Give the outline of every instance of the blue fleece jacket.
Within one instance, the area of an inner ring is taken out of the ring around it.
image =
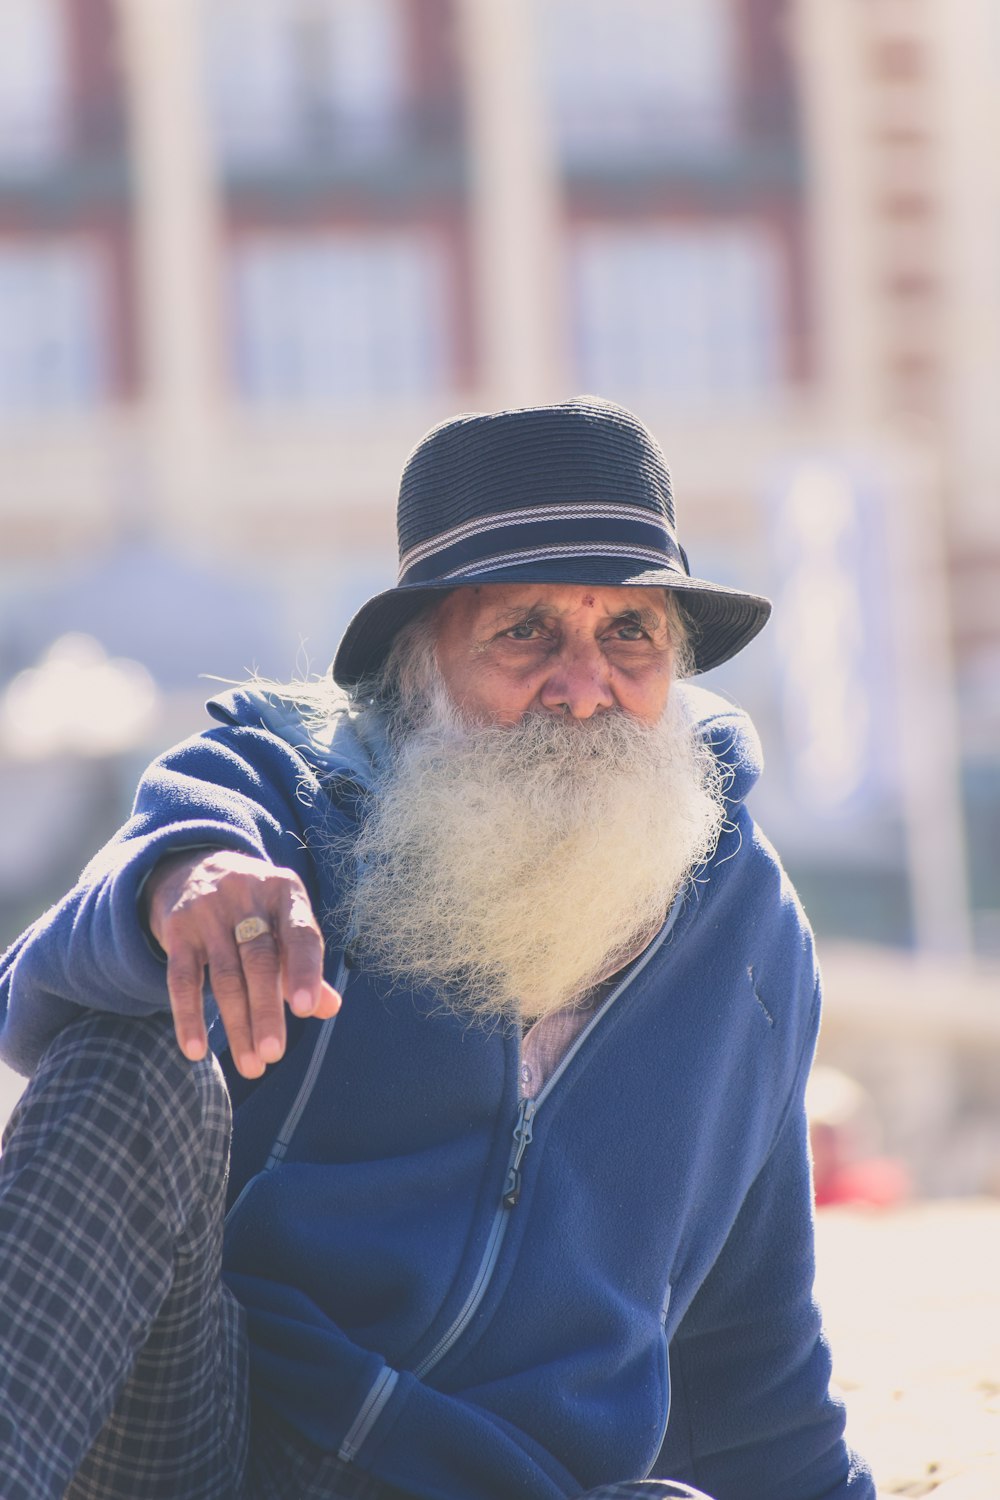
[[[519,1103],[517,1037],[465,1026],[424,994],[393,990],[354,966],[337,931],[328,930],[328,976],[346,995],[335,1021],[291,1020],[286,1058],[253,1084],[227,1070],[236,1111],[225,1276],[248,1312],[254,1394],[309,1439],[427,1500],[556,1500],[602,1483],[649,1474],[687,1480],[721,1500],[873,1500],[871,1476],[843,1444],[843,1409],[828,1395],[829,1361],[814,1300],[811,1200],[803,1093],[818,1025],[819,987],[808,926],[780,865],[743,804],[759,771],[760,747],[746,717],[703,690],[687,687],[707,738],[731,774],[729,821],[711,864],[679,898],[658,938],[611,986],[597,1014],[533,1104]],[[30,1072],[50,1036],[83,1006],[141,1015],[166,1007],[164,968],[137,922],[137,895],[155,861],[180,846],[221,845],[296,869],[321,916],[336,907],[335,864],[322,852],[361,816],[377,746],[363,743],[346,714],[330,742],[317,743],[286,703],[236,691],[210,705],[221,726],[182,744],[148,769],[128,824],[89,866],[77,887],[10,948],[0,970],[3,1056]]]

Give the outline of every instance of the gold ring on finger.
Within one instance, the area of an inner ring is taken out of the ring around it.
[[[268,922],[258,915],[251,915],[241,920],[234,928],[235,941],[239,945],[249,942],[271,931]]]

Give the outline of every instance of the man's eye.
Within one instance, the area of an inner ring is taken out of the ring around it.
[[[630,641],[639,641],[648,638],[648,633],[645,628],[636,622],[624,622],[616,627],[616,634],[619,639]]]
[[[538,626],[530,622],[524,622],[508,629],[504,634],[509,638],[518,641],[528,641],[534,639],[538,633]]]

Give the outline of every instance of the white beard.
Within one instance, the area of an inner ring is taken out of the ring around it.
[[[399,739],[394,764],[381,785],[355,849],[364,869],[349,914],[365,963],[382,973],[434,990],[444,1005],[487,1022],[532,1022],[579,998],[633,956],[656,932],[682,883],[715,849],[724,818],[722,775],[709,749],[696,737],[675,692],[660,723],[652,728],[619,711],[579,721],[536,712],[510,727],[465,722],[437,682],[419,724]]]

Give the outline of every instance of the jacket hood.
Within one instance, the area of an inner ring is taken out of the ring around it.
[[[321,776],[349,781],[364,789],[370,788],[378,769],[388,758],[387,741],[377,716],[355,711],[346,694],[326,689],[321,712],[313,699],[249,685],[233,689],[210,700],[205,707],[218,722],[246,728],[264,729],[291,745]],[[686,711],[726,772],[726,801],[734,806],[744,802],[763,770],[763,750],[756,729],[746,712],[710,690],[684,681],[673,690],[682,696]]]
[[[388,756],[388,744],[377,715],[356,712],[343,690],[324,683],[322,703],[306,693],[301,696],[247,684],[211,698],[206,705],[208,713],[219,722],[241,728],[262,729],[287,742],[321,775],[348,780],[367,790],[371,786],[378,769]]]
[[[683,682],[673,690],[684,696],[685,705],[703,740],[710,745],[716,758],[727,773],[725,792],[727,802],[734,806],[743,803],[762,774],[764,763],[763,748],[755,726],[746,712],[720,695],[690,682]]]

